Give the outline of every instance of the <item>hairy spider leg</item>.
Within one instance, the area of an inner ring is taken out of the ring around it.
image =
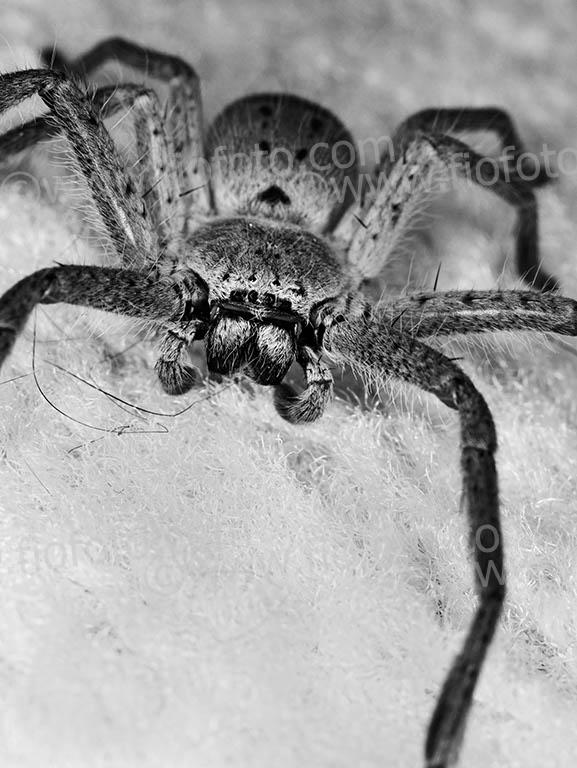
[[[210,209],[210,189],[204,159],[203,113],[200,81],[193,67],[181,58],[144,47],[120,37],[115,37],[104,40],[76,59],[68,60],[57,50],[50,48],[43,51],[44,61],[49,65],[80,75],[88,80],[101,68],[111,61],[115,61],[142,74],[144,80],[153,79],[167,85],[168,93],[164,107],[167,133],[172,143],[180,193],[185,202],[187,215],[206,214]]]

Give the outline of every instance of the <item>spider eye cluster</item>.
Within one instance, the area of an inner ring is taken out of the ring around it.
[[[275,308],[283,312],[291,313],[293,310],[290,300],[282,298],[270,292],[260,293],[253,289],[247,290],[238,289],[231,292],[229,298],[231,303],[258,305],[268,308]]]

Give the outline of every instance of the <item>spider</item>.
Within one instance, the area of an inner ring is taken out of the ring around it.
[[[483,397],[457,363],[424,342],[429,337],[503,330],[538,331],[577,336],[577,303],[556,294],[557,282],[539,267],[537,209],[533,188],[547,181],[540,169],[531,168],[532,185],[522,178],[527,159],[511,118],[499,108],[426,110],[409,117],[395,130],[391,151],[379,163],[373,177],[381,182],[369,193],[350,198],[359,174],[351,135],[336,116],[323,107],[294,95],[267,93],[242,98],[227,106],[204,135],[199,81],[193,69],[182,60],[117,38],[106,40],[73,62],[58,58],[58,67],[14,72],[0,76],[0,114],[37,94],[50,113],[13,129],[0,139],[0,159],[5,159],[42,140],[61,134],[68,141],[118,258],[120,267],[60,265],[42,269],[19,281],[0,298],[0,365],[6,358],[35,305],[63,302],[101,309],[152,322],[160,331],[160,349],[156,368],[163,390],[176,396],[194,385],[193,369],[185,362],[192,343],[204,339],[209,371],[229,376],[242,372],[259,384],[273,387],[276,410],[291,423],[318,420],[331,398],[333,381],[325,359],[348,365],[367,380],[390,376],[433,394],[459,415],[461,430],[461,470],[479,602],[460,655],[454,660],[438,698],[425,742],[425,763],[429,768],[453,765],[457,761],[475,686],[502,610],[505,592],[495,454],[497,443],[493,418]],[[376,277],[431,192],[441,188],[448,171],[487,187],[517,210],[516,268],[534,290],[420,292],[372,305],[363,294],[364,283]],[[117,84],[87,92],[80,82],[112,59],[160,82],[166,94],[164,114],[157,93],[141,85]],[[128,111],[132,115],[140,173],[130,173],[102,120]],[[471,130],[492,130],[509,154],[493,165],[451,134]],[[299,393],[283,381],[294,360],[302,367],[307,385]]]

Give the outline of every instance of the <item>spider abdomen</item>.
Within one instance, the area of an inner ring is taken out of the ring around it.
[[[339,119],[327,109],[293,94],[265,93],[242,98],[228,105],[214,120],[207,137],[207,153],[210,164],[212,193],[217,214],[226,216],[237,215],[251,216],[293,223],[316,232],[327,232],[333,228],[350,200],[348,196],[356,191],[358,180],[357,152],[352,136]]]

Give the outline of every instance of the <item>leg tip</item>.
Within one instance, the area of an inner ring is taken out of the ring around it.
[[[183,366],[177,363],[159,360],[155,366],[160,381],[164,391],[170,395],[182,395],[189,391],[197,382],[197,375],[194,368],[187,366]]]

